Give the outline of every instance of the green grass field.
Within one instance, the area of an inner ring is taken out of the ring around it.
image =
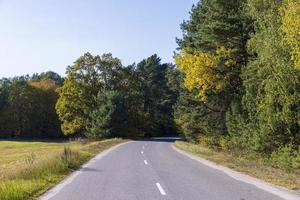
[[[202,146],[198,144],[194,144],[186,142],[180,141],[175,142],[175,146],[180,149],[200,157],[206,159],[235,170],[249,175],[277,185],[282,186],[295,191],[300,191],[300,169],[296,170],[292,172],[287,172],[283,170],[269,166],[263,160],[259,158],[249,157],[249,158],[238,156],[228,152],[220,151],[216,151]]]
[[[77,169],[81,165],[100,152],[124,141],[120,139],[110,139],[108,140],[89,142],[85,141],[65,142],[55,142],[47,141],[43,142],[37,141],[0,141],[0,200],[14,200],[33,199],[53,186],[61,180],[72,171]]]

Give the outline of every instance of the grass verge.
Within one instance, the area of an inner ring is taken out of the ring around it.
[[[233,153],[213,150],[202,146],[198,144],[194,144],[182,141],[176,141],[175,146],[180,149],[197,156],[211,161],[217,164],[225,166],[239,172],[241,172],[279,186],[285,187],[292,190],[300,192],[300,170],[296,170],[292,172],[287,172],[281,169],[275,168],[267,165],[263,159],[254,157],[250,157],[240,156]]]
[[[24,142],[4,141],[0,141],[0,152],[3,150],[7,154],[0,153],[1,159],[0,164],[0,200],[21,200],[34,199],[52,187],[68,175],[72,171],[76,170],[83,164],[100,152],[125,141],[121,139],[110,139],[108,140],[89,142],[85,141],[69,142],[60,142],[56,143],[50,142]]]

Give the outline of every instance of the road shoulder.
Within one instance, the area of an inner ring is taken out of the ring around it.
[[[214,169],[221,171],[231,177],[239,181],[241,181],[255,186],[263,190],[287,200],[300,200],[300,194],[296,192],[288,190],[288,189],[265,182],[261,180],[242,173],[233,170],[223,166],[207,160],[195,155],[193,155],[177,148],[173,143],[172,147],[174,150],[182,155],[189,157],[189,158],[207,166]]]

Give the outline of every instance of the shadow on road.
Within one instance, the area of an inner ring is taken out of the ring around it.
[[[101,170],[96,169],[88,167],[85,167],[81,168],[81,171],[86,172],[101,172]]]
[[[155,142],[159,142],[172,143],[176,141],[179,141],[184,140],[182,138],[178,137],[152,137],[150,138],[146,138],[138,140],[136,141],[140,141]]]

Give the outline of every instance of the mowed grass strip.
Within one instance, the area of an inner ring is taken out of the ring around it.
[[[287,172],[283,170],[273,167],[267,164],[262,158],[238,156],[238,155],[233,153],[222,151],[218,151],[214,150],[204,147],[199,144],[194,144],[182,141],[176,141],[175,146],[180,149],[197,156],[211,161],[217,164],[225,166],[234,170],[257,178],[276,185],[286,187],[286,188],[300,192],[300,169],[292,172]]]
[[[72,171],[76,170],[83,164],[98,153],[120,143],[125,141],[121,139],[110,139],[106,140],[89,142],[85,141],[78,142],[44,142],[0,141],[0,200],[21,200],[34,199],[56,184]]]

